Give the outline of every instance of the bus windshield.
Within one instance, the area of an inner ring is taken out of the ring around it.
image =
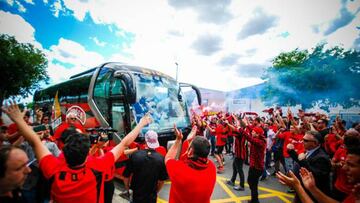
[[[150,113],[154,121],[147,127],[143,129],[143,133],[150,129],[159,133],[163,132],[167,132],[172,129],[175,123],[179,128],[190,127],[190,122],[188,114],[186,107],[185,99],[179,99],[179,94],[181,94],[178,83],[173,80],[168,78],[155,75],[151,75],[141,74],[134,73],[136,83],[137,97],[137,102],[132,105],[132,109],[135,116],[137,123],[147,111]]]

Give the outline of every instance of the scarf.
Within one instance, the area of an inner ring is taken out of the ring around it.
[[[202,170],[207,168],[208,166],[208,158],[203,158],[199,157],[196,159],[192,157],[193,158],[188,158],[183,161],[190,167],[197,170]]]

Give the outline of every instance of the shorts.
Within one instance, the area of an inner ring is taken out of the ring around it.
[[[224,146],[216,146],[216,149],[215,154],[219,154],[218,155],[222,154],[223,150],[224,150]]]

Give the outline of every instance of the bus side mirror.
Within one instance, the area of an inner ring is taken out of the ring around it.
[[[202,101],[201,97],[201,93],[199,89],[195,86],[190,84],[184,83],[179,83],[180,88],[189,87],[194,91],[195,91],[197,97],[198,105],[201,105]],[[181,97],[181,96],[179,93],[180,97]]]
[[[133,76],[129,73],[118,71],[117,70],[114,74],[114,77],[120,79],[124,82],[125,90],[125,98],[129,104],[132,104],[136,102],[136,86],[134,82]]]

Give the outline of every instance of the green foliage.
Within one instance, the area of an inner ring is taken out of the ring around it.
[[[262,93],[264,102],[269,105],[277,104],[280,105],[293,105],[300,104],[305,108],[309,108],[317,104],[322,108],[326,110],[331,106],[342,105],[346,108],[351,106],[360,104],[360,94],[358,94],[358,89],[360,82],[360,52],[353,50],[345,50],[340,47],[334,47],[329,49],[325,49],[325,44],[319,44],[311,52],[295,50],[287,53],[282,53],[273,60],[273,66],[268,68],[264,74],[263,79],[267,80],[267,84]]]
[[[280,53],[273,61],[273,67],[279,68],[286,67],[296,67],[300,65],[307,59],[308,53],[305,49],[305,51],[299,51],[298,49],[294,49],[296,50],[290,52]]]
[[[41,81],[48,82],[49,78],[46,71],[47,65],[47,60],[45,56],[41,51],[30,44],[21,43],[17,42],[15,38],[7,35],[2,34],[0,37],[0,64],[1,68],[0,81],[0,107],[4,99],[15,96],[19,96],[26,97],[33,90],[39,87]]]

